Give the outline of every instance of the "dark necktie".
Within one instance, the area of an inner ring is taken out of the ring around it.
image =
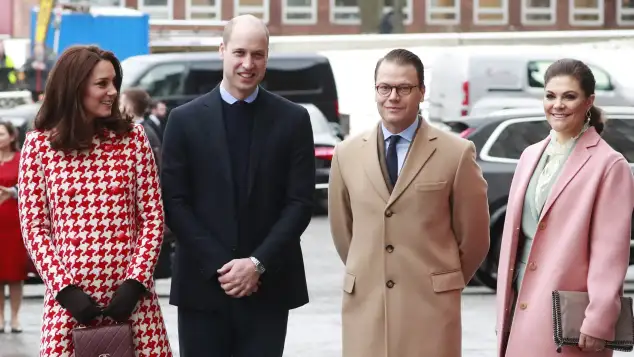
[[[398,163],[397,148],[397,144],[400,138],[400,135],[392,135],[389,139],[389,144],[387,154],[387,159],[386,161],[389,177],[393,186],[395,185],[398,177]]]

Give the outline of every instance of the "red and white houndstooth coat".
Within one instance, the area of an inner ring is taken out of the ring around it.
[[[164,357],[172,355],[162,314],[154,287],[153,272],[162,245],[164,215],[156,166],[148,140],[141,125],[134,125],[133,131],[123,137],[109,131],[107,139],[94,138],[92,149],[65,153],[51,148],[46,133],[39,131],[28,132],[22,153],[19,177],[19,209],[25,245],[46,287],[41,335],[40,356],[53,357],[70,357],[75,355],[70,331],[79,324],[54,298],[66,285],[74,284],[80,287],[103,307],[107,306],[119,285],[127,279],[134,279],[142,283],[151,293],[140,300],[130,319],[133,327],[136,356],[151,357]],[[95,325],[115,323],[109,318],[98,317]]]

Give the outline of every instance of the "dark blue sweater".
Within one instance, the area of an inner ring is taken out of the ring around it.
[[[239,238],[239,250],[245,247],[244,234],[247,233],[244,225],[248,220],[247,204],[248,178],[251,139],[254,121],[254,110],[257,100],[251,103],[240,101],[230,105],[222,99],[223,109],[223,119],[226,131],[226,135],[230,158],[234,190],[234,200],[237,214]],[[248,254],[251,252],[240,252],[243,254]]]

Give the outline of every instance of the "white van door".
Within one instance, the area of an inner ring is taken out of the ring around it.
[[[468,88],[464,88],[464,83],[468,82],[467,75],[467,55],[450,51],[438,55],[431,67],[428,85],[426,89],[428,97],[426,101],[428,104],[428,115],[430,121],[438,122],[460,118],[463,103],[468,95]]]

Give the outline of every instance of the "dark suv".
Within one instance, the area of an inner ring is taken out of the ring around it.
[[[540,141],[549,135],[550,127],[545,119],[543,109],[510,109],[476,117],[467,117],[459,121],[449,121],[444,123],[456,134],[474,142],[478,152],[477,160],[488,183],[488,193],[491,228],[491,246],[488,256],[476,274],[476,278],[485,285],[491,288],[496,289],[499,252],[509,191],[515,168],[521,154],[527,147]],[[634,163],[634,107],[602,107],[607,119],[605,129],[602,135],[603,139],[626,158],[630,164]],[[634,264],[634,240],[630,245],[630,264]]]
[[[193,52],[189,53],[174,53],[143,55],[128,58],[122,62],[123,74],[122,88],[139,87],[145,90],[153,99],[163,101],[167,105],[168,111],[210,91],[222,80],[223,75],[222,60],[217,52]],[[333,72],[328,57],[316,54],[273,53],[269,55],[265,76],[261,84],[262,87],[296,103],[314,104],[330,122],[341,126],[337,90]]]

